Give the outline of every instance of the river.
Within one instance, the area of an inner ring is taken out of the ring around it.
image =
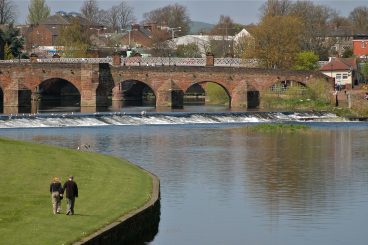
[[[161,217],[158,234],[150,244],[166,245],[195,244],[240,244],[307,245],[366,244],[368,240],[366,224],[368,219],[368,153],[366,144],[368,137],[368,122],[349,122],[329,114],[261,113],[256,115],[244,113],[155,113],[143,115],[122,113],[124,114],[96,114],[79,117],[69,114],[61,116],[49,115],[38,117],[25,115],[18,118],[0,118],[0,136],[63,146],[75,149],[79,146],[89,145],[92,150],[123,157],[156,174],[161,179]],[[256,133],[243,128],[249,125],[263,122],[308,124],[312,129],[303,132],[285,133]]]

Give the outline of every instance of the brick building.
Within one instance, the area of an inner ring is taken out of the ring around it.
[[[41,22],[37,25],[31,25],[26,28],[23,32],[25,39],[25,49],[28,51],[32,51],[34,48],[42,46],[55,46],[60,32],[62,28],[71,25],[74,20],[76,20],[87,30],[91,32],[91,34],[95,33],[98,34],[105,29],[103,26],[90,22],[86,19],[77,14],[69,14],[62,12],[58,12],[57,14],[50,16]]]
[[[121,42],[127,46],[130,47],[151,47],[154,41],[153,39],[158,36],[162,36],[169,37],[167,28],[158,27],[156,24],[151,23],[149,24],[140,25],[138,24],[132,24],[131,29],[122,37]]]
[[[362,57],[366,58],[368,55],[368,35],[354,35],[353,40],[353,51],[354,55],[358,57]]]

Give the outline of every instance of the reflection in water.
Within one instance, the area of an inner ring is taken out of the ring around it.
[[[365,226],[367,215],[366,208],[368,201],[368,154],[366,150],[367,124],[317,123],[317,127],[306,132],[265,134],[248,132],[235,126],[217,125],[136,126],[123,126],[88,128],[69,128],[0,130],[1,135],[22,139],[32,139],[39,142],[55,144],[73,148],[83,144],[89,144],[93,150],[126,158],[158,175],[161,181],[161,216],[159,232],[151,244],[330,244],[365,244],[368,238]]]

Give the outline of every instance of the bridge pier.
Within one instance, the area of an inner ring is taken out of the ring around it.
[[[4,107],[4,114],[16,114],[19,112],[18,105],[18,90],[12,89],[6,89],[3,91],[4,101],[3,105]]]
[[[230,95],[231,97],[230,108],[247,108],[248,105],[247,100],[248,102],[247,93],[247,85],[244,81],[240,81],[242,82],[239,82],[238,86],[234,88]]]
[[[81,112],[96,112],[97,102],[97,95],[96,91],[99,84],[99,65],[97,64],[82,64],[81,69],[81,92],[80,90],[81,100],[80,104],[81,108]]]

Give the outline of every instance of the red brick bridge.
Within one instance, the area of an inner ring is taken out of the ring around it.
[[[307,87],[310,79],[318,77],[326,79],[321,73],[297,71],[237,67],[195,66],[128,66],[120,64],[113,65],[106,63],[59,63],[55,62],[47,63],[35,62],[15,63],[0,63],[0,99],[3,103],[3,113],[18,113],[21,105],[33,105],[39,98],[40,88],[45,89],[45,83],[48,89],[59,89],[59,83],[67,83],[73,86],[79,92],[81,112],[92,112],[99,106],[103,106],[112,101],[118,101],[123,99],[122,83],[126,81],[132,81],[139,82],[148,86],[154,94],[156,99],[156,107],[167,107],[182,106],[183,96],[190,87],[196,84],[204,84],[210,82],[220,85],[228,93],[231,108],[248,108],[251,95],[257,94],[258,99],[262,98],[262,92],[268,89],[274,84],[285,81],[297,83]]]

